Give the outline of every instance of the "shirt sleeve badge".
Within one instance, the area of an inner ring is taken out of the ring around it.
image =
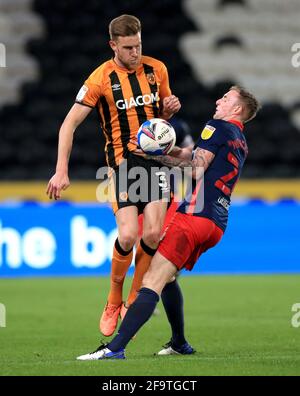
[[[85,85],[83,85],[79,91],[76,97],[76,101],[81,102],[84,98],[86,94],[88,91],[88,87]]]
[[[211,138],[216,129],[216,128],[210,125],[206,125],[202,131],[201,133],[201,137],[203,140],[207,140]]]

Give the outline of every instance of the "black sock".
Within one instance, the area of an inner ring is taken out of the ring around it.
[[[131,339],[142,326],[151,316],[159,300],[158,294],[152,290],[147,288],[141,288],[135,301],[129,308],[116,336],[113,339],[107,346],[111,351],[117,351],[120,349],[125,348],[128,343]]]
[[[129,255],[133,249],[132,247],[129,251],[127,251],[123,250],[123,249],[120,244],[118,238],[115,241],[115,245],[114,245],[116,249],[120,255],[125,256]]]
[[[177,346],[183,345],[186,341],[184,335],[184,324],[183,301],[183,296],[179,285],[176,279],[172,282],[165,285],[161,295],[162,300],[172,331],[172,342]]]

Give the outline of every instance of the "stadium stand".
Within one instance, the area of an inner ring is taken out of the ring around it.
[[[291,45],[299,39],[298,32],[300,9],[298,0],[264,0],[164,0],[147,2],[141,7],[139,0],[91,0],[84,2],[78,0],[53,2],[49,0],[0,0],[0,25],[1,41],[6,45],[9,54],[7,68],[0,68],[0,116],[1,134],[0,157],[0,180],[47,180],[55,168],[58,129],[84,80],[94,68],[112,54],[107,44],[108,39],[107,26],[112,18],[123,13],[131,13],[140,17],[143,23],[143,47],[145,53],[163,60],[168,65],[173,92],[183,101],[180,116],[190,124],[194,140],[209,115],[214,111],[216,99],[232,84],[241,83],[254,91],[262,100],[263,108],[256,120],[247,127],[247,136],[250,150],[243,178],[292,178],[300,176],[300,68],[293,68],[291,64]],[[96,170],[104,163],[104,140],[99,130],[96,112],[93,112],[76,133],[71,160],[70,175],[72,179],[95,179]]]
[[[35,15],[29,7],[31,1],[27,0],[0,0],[0,31],[1,43],[6,45],[6,51],[9,55],[7,58],[7,67],[0,68],[0,106],[6,103],[15,103],[20,99],[19,90],[20,85],[26,81],[31,81],[37,79],[38,75],[38,63],[24,51],[25,44],[27,40],[33,37],[40,37],[43,33],[43,24],[40,18]]]

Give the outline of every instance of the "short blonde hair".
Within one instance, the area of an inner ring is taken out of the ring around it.
[[[244,123],[248,122],[254,118],[261,107],[261,106],[258,101],[253,94],[252,94],[244,88],[238,85],[233,85],[230,89],[238,92],[242,103],[244,106],[243,116],[244,120],[243,121]]]
[[[120,36],[124,37],[128,36],[132,36],[137,34],[141,32],[141,23],[140,21],[136,16],[124,14],[112,20],[109,25],[109,31],[110,39],[115,41]]]

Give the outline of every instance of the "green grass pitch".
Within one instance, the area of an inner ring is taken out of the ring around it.
[[[293,304],[300,303],[300,275],[272,276],[182,276],[179,280],[185,295],[186,335],[189,341],[197,350],[196,355],[159,357],[154,355],[170,337],[168,323],[160,302],[160,315],[152,317],[128,346],[126,351],[127,359],[86,362],[75,361],[76,356],[94,350],[98,346],[101,336],[98,330],[98,320],[104,306],[109,284],[108,277],[16,279],[0,279],[0,302],[6,306],[6,327],[0,327],[0,375],[83,375],[108,376],[119,375],[123,376],[156,375],[175,376],[196,375],[300,375],[300,327],[293,327],[291,321],[294,314],[291,309]],[[127,280],[125,286],[126,291],[129,285]]]

